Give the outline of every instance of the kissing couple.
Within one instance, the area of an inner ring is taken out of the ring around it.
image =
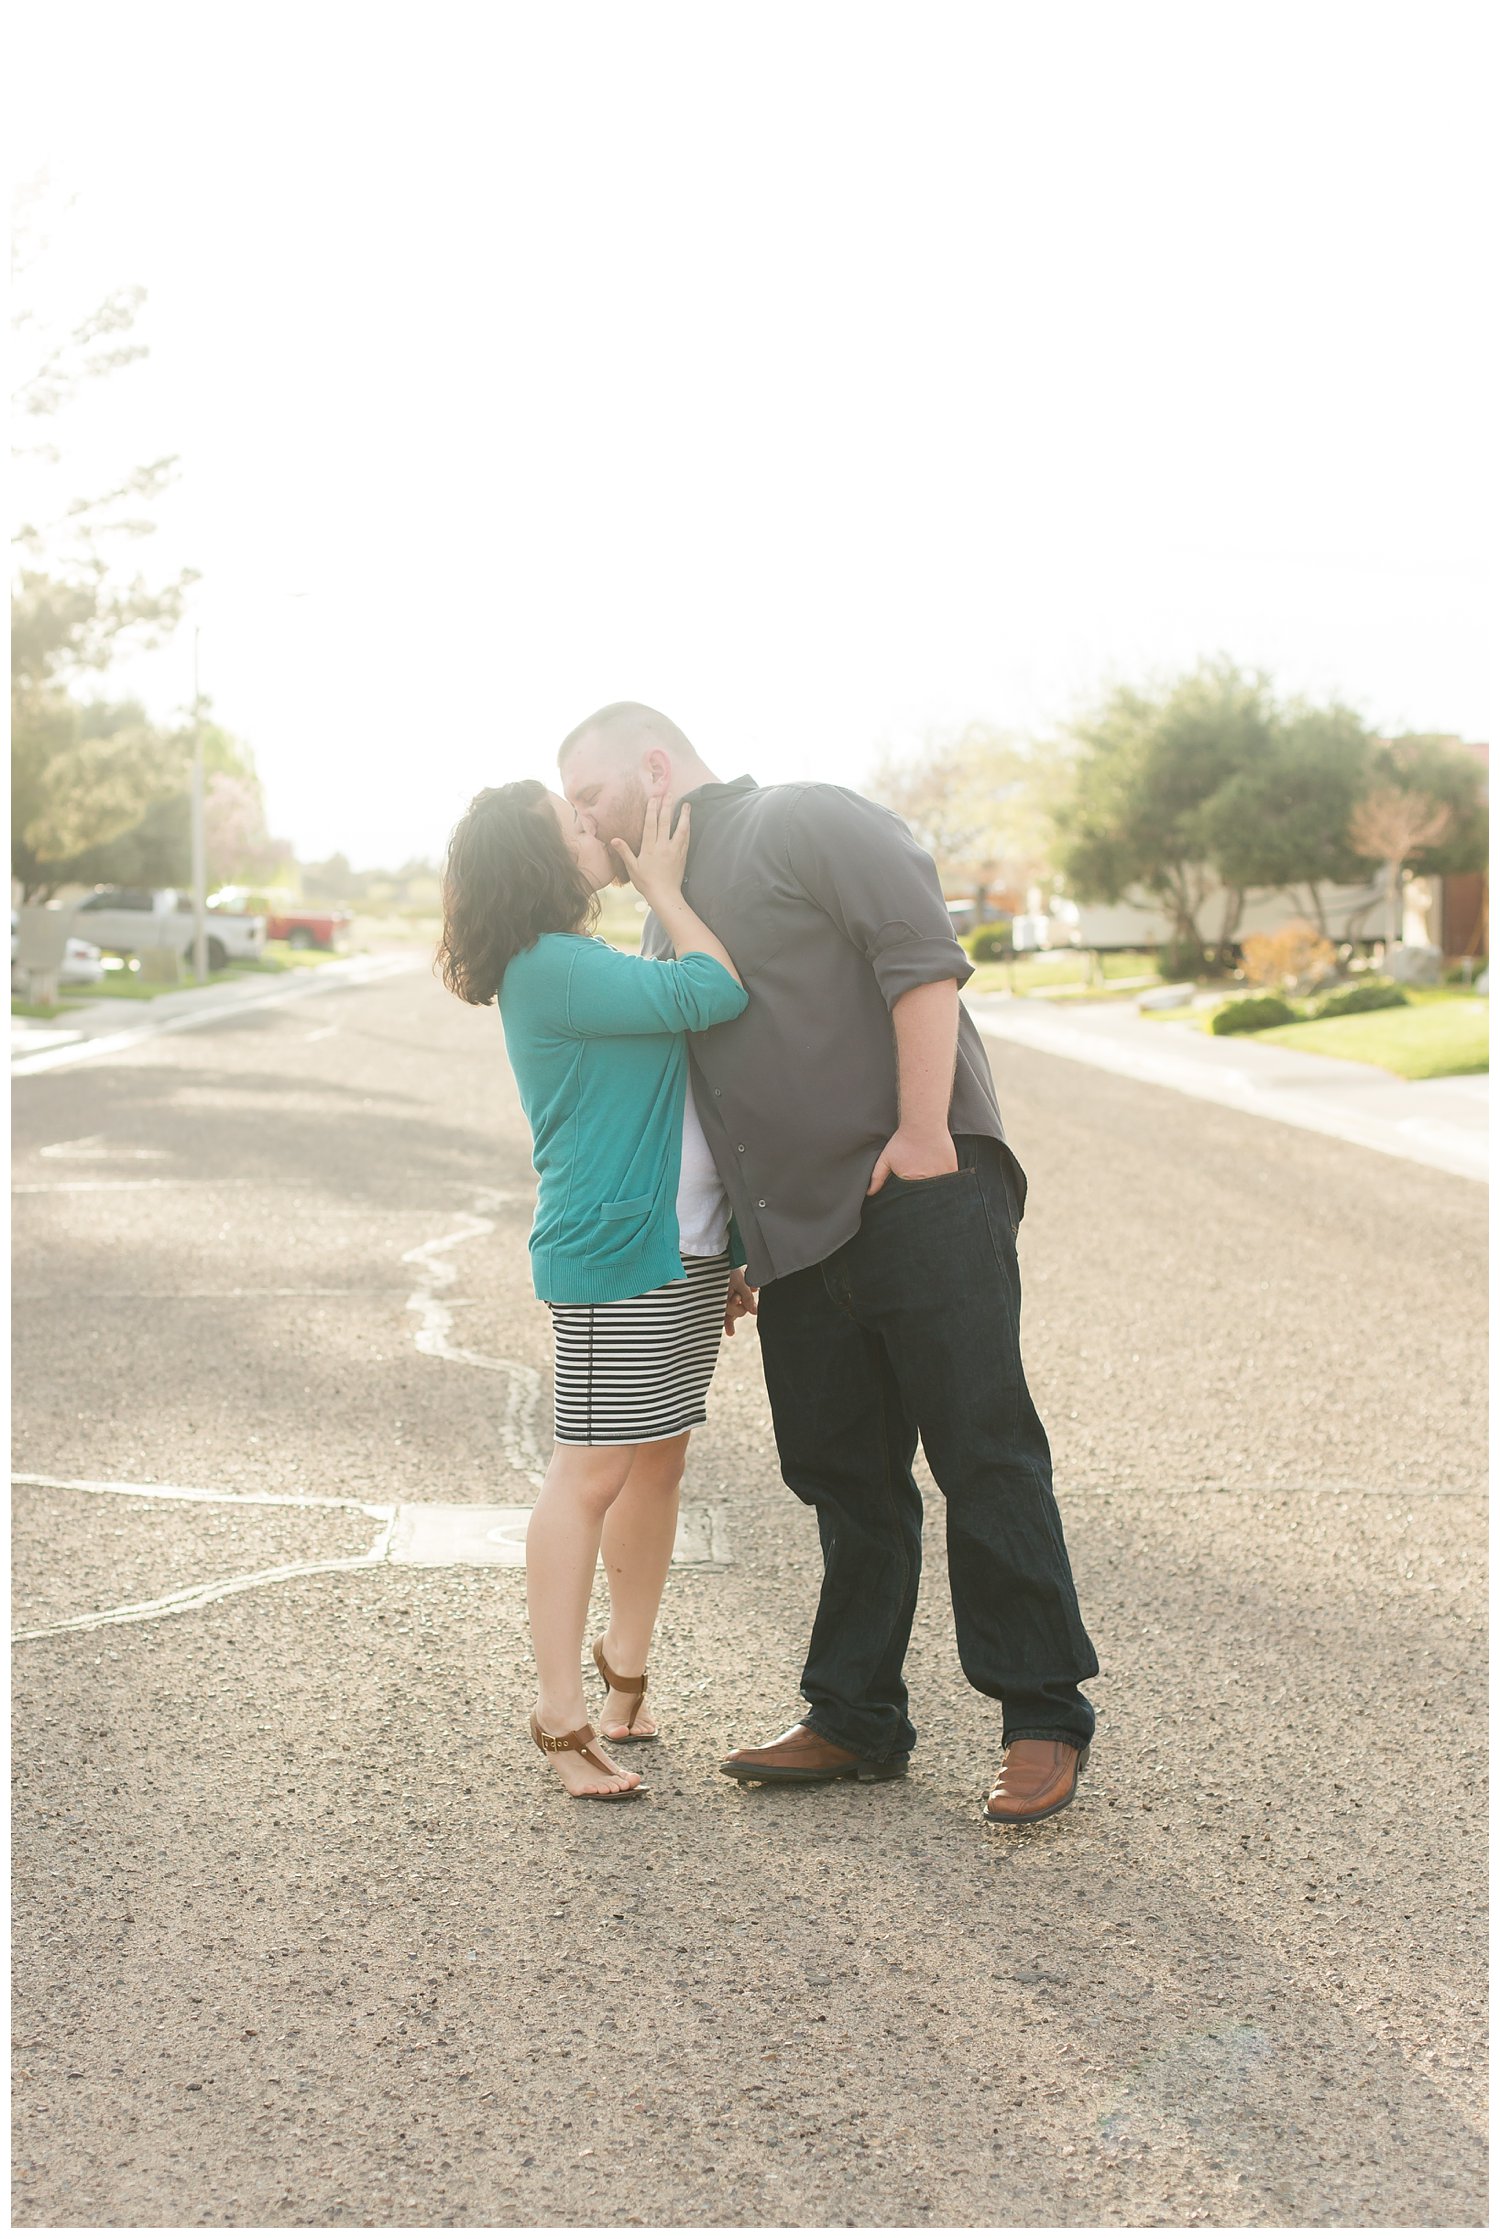
[[[1072,1803],[1095,1723],[1079,1682],[1096,1675],[1052,1490],[1050,1449],[1021,1368],[1016,1240],[1027,1184],[1006,1142],[987,1058],[958,992],[970,975],[932,862],[897,816],[840,786],[720,781],[670,719],[639,703],[615,703],[575,728],[558,751],[560,793],[529,779],[481,791],[452,833],[439,959],[446,985],[468,1003],[498,1002],[509,1060],[531,1130],[539,1196],[529,1247],[535,1288],[554,1323],[556,1445],[527,1530],[527,1597],[539,1685],[530,1734],[572,1797],[623,1802],[644,1790],[616,1755],[658,1733],[646,1704],[649,1650],[672,1553],[688,1436],[701,1423],[722,1336],[755,1313],[782,1478],[816,1512],[825,1572],[801,1683],[806,1713],[774,1741],[733,1750],[720,1769],[733,1780],[790,1784],[903,1778],[916,1737],[902,1675],[920,1579],[923,1510],[911,1469],[919,1437],[946,1505],[948,1570],[960,1662],[970,1685],[1002,1706],[1001,1761],[982,1816],[1005,1827],[1038,1822]],[[600,892],[628,877],[651,908],[638,957],[591,936]],[[589,1599],[601,1553],[609,1587],[610,1623],[591,1649],[606,1695],[598,1729],[589,1722],[580,1670]]]

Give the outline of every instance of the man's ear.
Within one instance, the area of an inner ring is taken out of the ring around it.
[[[654,749],[648,754],[646,763],[650,794],[665,798],[670,793],[672,774],[671,757],[662,750]]]

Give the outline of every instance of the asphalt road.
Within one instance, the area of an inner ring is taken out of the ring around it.
[[[16,2221],[22,2225],[1473,2225],[1482,2223],[1484,1196],[1473,1184],[1014,1047],[994,1047],[1006,1118],[1032,1180],[1022,1240],[1028,1367],[1050,1430],[1084,1611],[1101,1653],[1099,1740],[1075,1809],[1022,1834],[981,1827],[999,1720],[960,1680],[936,1528],[909,1670],[921,1739],[909,1783],[786,1794],[734,1787],[713,1771],[720,1752],[789,1722],[818,1567],[812,1518],[780,1486],[751,1334],[728,1346],[688,1488],[720,1559],[674,1570],[653,1674],[666,1739],[649,1754],[650,1797],[628,1809],[568,1804],[522,1732],[529,1700],[520,1569],[394,1561],[399,1504],[524,1506],[546,1434],[548,1326],[525,1281],[529,1159],[493,1013],[465,1011],[419,971],[16,1084],[16,1470],[35,1478],[252,1497],[198,1500],[20,1484],[14,1506]]]

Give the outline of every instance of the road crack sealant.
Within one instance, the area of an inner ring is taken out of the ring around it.
[[[346,1556],[303,1559],[184,1585],[159,1596],[17,1629],[11,1637],[15,1643],[186,1614],[247,1590],[308,1576],[402,1565],[420,1567],[523,1567],[530,1507],[419,1502],[379,1503],[312,1495],[250,1493],[105,1481],[67,1480],[28,1473],[13,1473],[12,1486],[150,1501],[193,1502],[228,1508],[334,1508],[365,1515],[379,1525],[371,1546]],[[730,1561],[719,1515],[711,1505],[684,1506],[673,1563],[679,1567],[721,1569]]]
[[[410,1529],[395,1543],[403,1507],[423,1504],[372,1503],[341,1497],[261,1492],[253,1493],[92,1480],[69,1480],[14,1472],[11,1484],[51,1491],[244,1507],[342,1508],[378,1521],[379,1528],[371,1547],[350,1556],[299,1560],[177,1587],[164,1595],[15,1630],[16,1642],[183,1614],[238,1593],[300,1577],[376,1567],[394,1560],[443,1561],[442,1551],[418,1539],[428,1551],[409,1556],[404,1549],[415,1542]],[[522,1197],[520,1192],[485,1189],[478,1193],[475,1210],[460,1217],[458,1226],[403,1253],[403,1261],[420,1269],[420,1278],[405,1307],[420,1318],[413,1340],[419,1352],[500,1375],[508,1386],[500,1420],[502,1450],[508,1467],[525,1480],[532,1495],[539,1486],[545,1466],[532,1422],[541,1392],[541,1376],[529,1366],[454,1345],[451,1335],[455,1308],[466,1301],[440,1299],[437,1294],[457,1281],[457,1268],[446,1253],[495,1230],[491,1212]],[[448,1560],[513,1562],[517,1557],[516,1523],[524,1510],[485,1510],[495,1551],[473,1551],[471,1526],[468,1547],[456,1536]],[[100,1138],[83,1139],[92,1152]],[[91,1187],[86,1183],[51,1187]]]
[[[200,1503],[231,1507],[342,1509],[379,1520],[380,1529],[371,1548],[350,1556],[301,1560],[178,1587],[161,1596],[16,1630],[11,1637],[16,1642],[179,1614],[256,1587],[306,1575],[370,1567],[388,1560],[397,1517],[396,1503],[365,1503],[352,1498],[270,1493],[238,1493],[200,1488],[143,1485],[113,1481],[65,1480],[28,1473],[12,1473],[12,1485],[101,1496],[116,1495],[150,1500]]]
[[[495,1221],[488,1215],[508,1203],[530,1203],[530,1193],[486,1187],[477,1193],[474,1211],[462,1216],[458,1226],[403,1253],[403,1263],[417,1266],[422,1276],[407,1301],[407,1310],[419,1317],[414,1343],[425,1354],[501,1376],[508,1385],[499,1424],[503,1454],[509,1467],[528,1482],[533,1492],[539,1489],[547,1465],[534,1428],[542,1391],[541,1373],[526,1364],[486,1354],[454,1344],[452,1335],[455,1310],[472,1301],[438,1296],[457,1280],[457,1269],[445,1254],[494,1231]]]
[[[529,1498],[512,1506],[366,1502],[352,1497],[269,1492],[240,1493],[205,1488],[57,1478],[30,1473],[12,1473],[11,1484],[44,1491],[245,1508],[339,1509],[371,1519],[379,1526],[371,1546],[348,1556],[299,1560],[185,1585],[159,1596],[18,1629],[11,1636],[17,1642],[164,1618],[201,1609],[234,1594],[300,1577],[406,1563],[424,1567],[481,1564],[512,1567],[524,1562],[525,1525],[547,1464],[535,1429],[543,1378],[530,1365],[457,1345],[453,1340],[454,1314],[470,1300],[440,1296],[458,1280],[453,1252],[495,1230],[494,1214],[505,1204],[530,1202],[527,1193],[485,1187],[456,1225],[403,1253],[401,1262],[419,1269],[419,1279],[404,1305],[418,1319],[412,1342],[425,1355],[500,1376],[506,1384],[499,1425],[502,1453],[507,1467],[525,1482]],[[719,1568],[730,1560],[720,1518],[712,1506],[683,1509],[674,1564]]]

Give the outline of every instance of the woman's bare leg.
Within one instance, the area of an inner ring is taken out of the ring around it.
[[[651,1644],[676,1535],[679,1494],[690,1434],[637,1446],[625,1484],[604,1517],[602,1550],[610,1597],[610,1619],[604,1638],[604,1655],[612,1670],[626,1678],[647,1671]],[[633,1697],[610,1690],[599,1725],[606,1738],[621,1739],[629,1730],[643,1736],[656,1733],[656,1724],[644,1704],[630,1728],[625,1723]]]
[[[629,1447],[578,1447],[557,1445],[531,1516],[526,1538],[527,1598],[538,1677],[537,1719],[544,1733],[562,1734],[588,1722],[581,1669],[584,1629],[605,1520],[630,1475],[636,1449]],[[551,1762],[570,1793],[605,1792],[639,1785],[639,1775],[620,1771],[607,1779],[575,1752],[549,1753]]]

